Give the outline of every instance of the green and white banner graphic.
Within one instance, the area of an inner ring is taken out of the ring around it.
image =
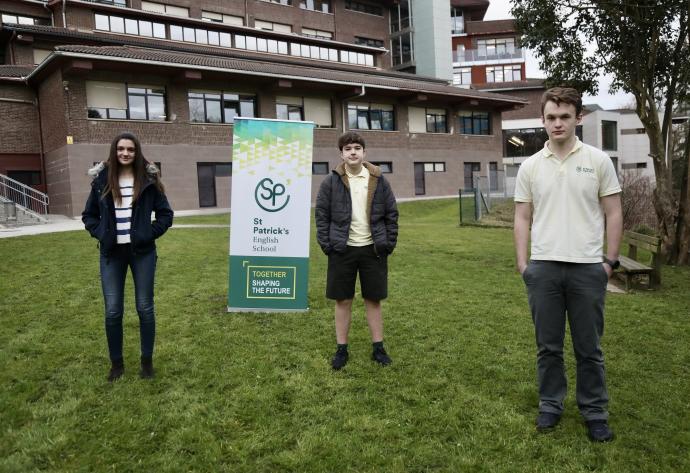
[[[236,118],[234,123],[232,171],[228,311],[257,311],[262,312],[307,310],[311,193],[311,171],[314,123],[263,119]]]

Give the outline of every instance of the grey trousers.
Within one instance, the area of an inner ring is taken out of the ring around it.
[[[607,419],[608,394],[606,389],[604,359],[600,344],[604,326],[604,306],[608,277],[601,263],[571,263],[552,261],[539,261],[531,260],[523,274],[534,324],[538,351],[537,360],[537,369],[539,389],[539,411],[560,414],[564,408],[563,403],[567,390],[563,353],[566,315],[568,320],[577,365],[576,400],[580,411],[585,420]]]

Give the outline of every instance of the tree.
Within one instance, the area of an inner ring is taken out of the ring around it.
[[[616,0],[594,1],[560,0],[514,0],[513,13],[524,46],[534,50],[540,61],[541,68],[548,74],[547,85],[566,85],[574,87],[583,92],[596,93],[598,87],[596,79],[602,72],[613,75],[612,91],[621,90],[632,94],[635,99],[635,109],[644,127],[650,143],[650,155],[653,161],[656,179],[654,194],[654,206],[664,253],[668,263],[684,264],[688,262],[687,250],[690,246],[690,194],[688,190],[687,153],[685,153],[680,192],[674,191],[671,161],[669,153],[672,125],[672,113],[678,103],[686,102],[690,96],[690,49],[688,41],[688,19],[690,0]],[[690,141],[686,135],[684,142]]]

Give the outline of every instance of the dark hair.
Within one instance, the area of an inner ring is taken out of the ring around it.
[[[146,183],[147,179],[151,179],[153,183],[161,193],[164,193],[164,187],[159,178],[158,170],[154,173],[149,174],[147,167],[151,165],[144,156],[140,141],[133,133],[128,132],[124,132],[117,135],[112,141],[106,166],[108,167],[108,177],[106,186],[103,193],[103,197],[111,193],[114,201],[118,203],[122,200],[119,183],[120,166],[117,156],[117,147],[120,140],[129,140],[133,142],[135,146],[135,153],[133,165],[134,182],[132,203],[136,202],[140,194]]]
[[[366,148],[364,139],[358,133],[350,131],[345,133],[339,137],[338,142],[338,147],[341,152],[343,147],[347,145],[355,143],[356,144],[360,144],[364,149]]]
[[[576,116],[580,116],[583,108],[581,95],[580,92],[573,88],[563,87],[554,87],[545,91],[541,99],[541,113],[543,117],[545,105],[549,101],[551,101],[558,105],[562,103],[569,104],[575,106],[576,112]]]

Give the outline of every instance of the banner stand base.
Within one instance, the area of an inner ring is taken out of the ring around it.
[[[309,312],[310,308],[302,309],[277,309],[247,308],[243,308],[229,307],[228,305],[227,310],[228,313],[236,312],[234,313],[246,313],[250,312],[259,313],[300,313],[298,312],[304,313]]]

